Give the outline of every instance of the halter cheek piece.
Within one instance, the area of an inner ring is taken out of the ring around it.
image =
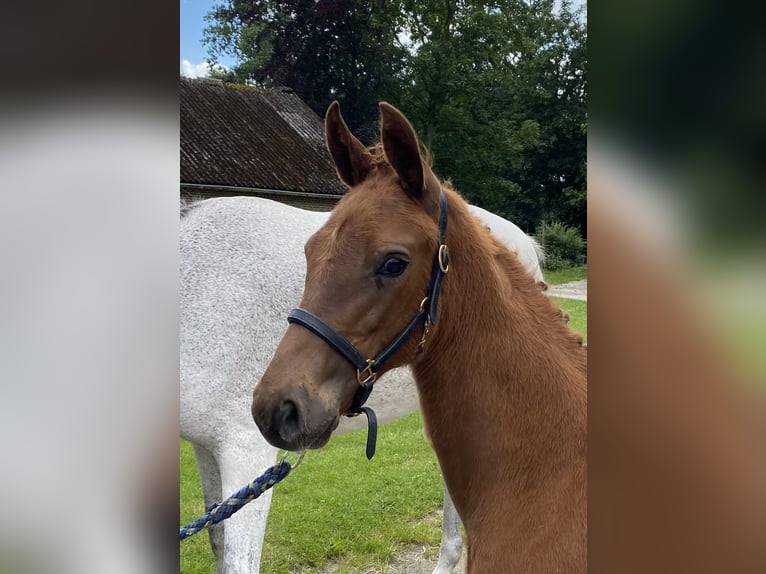
[[[445,242],[448,216],[448,205],[443,189],[440,194],[439,246],[433,264],[430,282],[425,297],[421,302],[419,311],[407,326],[374,359],[367,359],[346,339],[334,329],[314,314],[301,308],[293,309],[288,315],[288,322],[299,324],[321,338],[352,364],[357,370],[356,377],[360,387],[356,392],[352,406],[345,415],[351,417],[364,413],[368,420],[367,458],[371,459],[375,451],[377,431],[377,419],[373,409],[363,406],[372,391],[379,372],[384,364],[409,340],[417,329],[422,325],[423,335],[417,349],[417,354],[422,353],[431,325],[436,325],[441,282],[449,267],[449,253]]]

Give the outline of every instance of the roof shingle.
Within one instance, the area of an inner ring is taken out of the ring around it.
[[[319,117],[289,89],[263,89],[213,81],[180,78],[180,178],[182,183],[206,184],[341,195],[347,190],[338,179],[333,163],[325,147],[323,123]]]

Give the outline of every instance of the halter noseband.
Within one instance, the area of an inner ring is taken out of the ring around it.
[[[448,202],[442,189],[440,196],[439,244],[432,268],[430,283],[425,296],[421,302],[419,311],[406,327],[373,359],[367,359],[346,339],[334,329],[314,314],[301,308],[294,308],[288,315],[288,322],[299,324],[321,338],[353,365],[357,369],[356,377],[360,387],[356,392],[352,406],[345,415],[351,417],[364,413],[368,420],[367,458],[371,459],[375,451],[377,428],[377,419],[373,409],[363,406],[371,393],[379,372],[385,362],[391,358],[410,338],[419,326],[423,326],[423,335],[417,349],[418,354],[422,352],[431,325],[436,325],[441,285],[442,280],[449,267],[449,256],[446,244],[446,235],[448,215]]]

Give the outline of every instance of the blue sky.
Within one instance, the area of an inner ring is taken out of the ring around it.
[[[207,51],[201,42],[206,24],[204,17],[219,0],[180,0],[180,73],[187,76],[204,75],[205,63],[207,59]],[[222,59],[221,63],[225,65],[233,65],[233,59]]]

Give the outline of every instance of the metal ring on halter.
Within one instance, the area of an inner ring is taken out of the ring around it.
[[[299,452],[299,457],[295,463],[290,465],[290,469],[293,470],[299,466],[303,459],[307,451],[303,450]],[[285,451],[283,455],[280,460],[280,464],[285,463],[287,456],[293,451]]]
[[[449,269],[449,256],[447,246],[446,244],[440,244],[438,252],[438,264],[440,269],[443,273],[447,273]]]

